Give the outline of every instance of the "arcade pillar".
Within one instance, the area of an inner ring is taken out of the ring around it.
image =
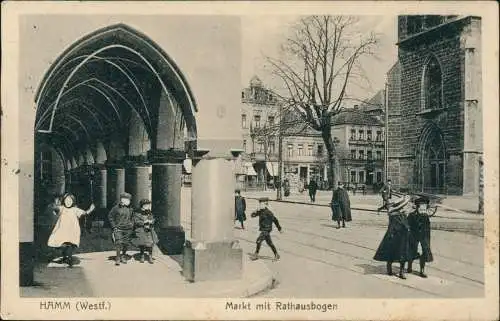
[[[185,158],[185,152],[182,150],[151,150],[148,154],[149,159],[152,164],[152,207],[153,215],[155,216],[160,249],[170,255],[182,254],[185,240],[185,232],[180,222],[181,212],[181,186],[182,164]]]
[[[106,163],[107,171],[107,207],[110,208],[114,206],[119,201],[119,197],[121,193],[125,191],[125,170],[124,165],[120,162],[115,161],[111,161]]]
[[[149,178],[149,165],[142,161],[136,157],[129,156],[126,161],[125,180],[125,191],[132,195],[132,200],[131,202],[132,206],[137,208],[141,199],[149,199],[150,195]]]
[[[191,198],[192,206],[192,238],[186,245],[184,253],[184,262],[183,273],[186,279],[190,281],[240,279],[242,271],[242,250],[233,235],[234,207],[234,190],[236,185],[232,162],[233,157],[222,155],[203,156],[202,152],[198,151],[193,160],[192,175],[192,194]]]

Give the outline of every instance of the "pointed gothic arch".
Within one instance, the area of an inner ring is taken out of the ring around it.
[[[443,71],[441,63],[434,54],[430,54],[426,59],[423,67],[421,79],[421,111],[442,109],[444,106],[443,83]]]
[[[445,193],[447,188],[447,151],[443,135],[439,127],[435,123],[430,123],[423,127],[422,133],[419,139],[416,152],[416,170],[417,186],[419,191],[437,194]]]

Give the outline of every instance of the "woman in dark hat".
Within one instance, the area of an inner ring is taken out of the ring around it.
[[[129,193],[121,193],[119,203],[112,208],[108,216],[112,231],[112,235],[116,250],[115,265],[120,265],[120,262],[127,264],[126,253],[132,237],[133,230],[133,211],[131,207],[130,208],[131,196]]]
[[[389,208],[388,212],[389,216],[389,221],[388,228],[374,256],[374,260],[387,262],[387,274],[392,276],[392,262],[400,262],[399,278],[405,279],[404,270],[404,264],[411,259],[409,248],[409,227],[406,213],[412,211],[408,207],[410,203],[410,197],[406,195],[395,203],[389,204]]]
[[[72,256],[74,249],[79,246],[81,233],[79,222],[79,218],[84,215],[90,214],[95,208],[93,203],[87,211],[83,210],[75,206],[76,202],[75,196],[71,194],[65,194],[62,200],[62,206],[59,206],[59,211],[58,209],[59,216],[51,235],[50,236],[47,243],[49,247],[60,248],[62,249],[63,257],[63,262],[67,262],[69,267],[73,266]]]
[[[153,264],[153,247],[158,241],[157,235],[154,230],[154,218],[152,214],[151,207],[151,202],[147,199],[142,199],[140,202],[140,210],[134,213],[134,227],[136,238],[136,244],[140,250],[140,262],[144,263],[145,258],[144,255],[146,250],[148,253],[148,263]]]
[[[412,273],[412,267],[413,259],[419,258],[420,264],[420,271],[419,275],[425,279],[427,276],[424,271],[426,262],[433,262],[433,255],[431,249],[431,245],[430,236],[431,238],[430,220],[427,211],[429,200],[422,197],[415,200],[416,209],[408,215],[408,221],[411,233],[410,242],[410,251],[412,259],[408,263],[408,273]],[[420,243],[422,250],[422,254],[418,254],[418,244]]]

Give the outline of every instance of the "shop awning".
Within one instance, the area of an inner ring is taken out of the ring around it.
[[[257,176],[257,174],[254,169],[252,163],[247,162],[246,164],[245,162],[246,171],[246,175],[249,176]]]
[[[266,167],[268,171],[271,176],[278,176],[279,171],[278,170],[278,162],[266,162]]]
[[[183,163],[183,167],[185,171],[187,174],[191,174],[192,166],[192,160],[190,159],[185,159]]]

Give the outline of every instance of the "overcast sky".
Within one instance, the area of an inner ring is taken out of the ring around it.
[[[290,24],[297,20],[298,16],[252,16],[242,16],[242,87],[248,86],[250,80],[253,75],[257,75],[261,78],[265,85],[276,83],[276,79],[274,79],[266,72],[262,68],[264,61],[263,54],[273,57],[277,56],[280,43],[282,43]],[[374,95],[377,91],[384,88],[386,74],[389,69],[397,60],[397,47],[395,44],[397,40],[397,16],[360,16],[360,30],[368,32],[373,31],[380,35],[380,45],[378,49],[378,59],[372,58],[368,58],[363,66],[369,79],[369,83],[366,88],[352,87],[348,89],[351,95],[359,99],[367,99]]]

